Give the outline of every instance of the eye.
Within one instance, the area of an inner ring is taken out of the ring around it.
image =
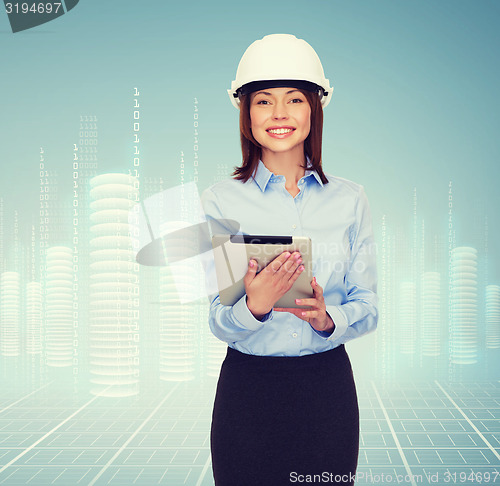
[[[264,105],[265,104],[269,104],[269,102],[270,101],[266,100],[262,99],[264,100],[260,100],[255,104],[260,104]]]
[[[292,103],[302,103],[303,101],[303,100],[299,98],[294,98],[296,99],[292,99],[291,102]]]

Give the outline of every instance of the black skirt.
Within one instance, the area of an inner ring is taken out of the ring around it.
[[[354,484],[359,448],[359,412],[355,385],[350,361],[343,344],[326,352],[297,357],[277,357],[248,355],[228,347],[227,354],[221,368],[212,416],[211,441],[212,466],[216,486],[279,486],[307,483],[307,475],[328,484],[325,478],[332,484]]]

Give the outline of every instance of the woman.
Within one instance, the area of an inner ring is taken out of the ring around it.
[[[244,280],[246,295],[232,306],[221,305],[218,295],[211,299],[209,323],[214,335],[228,343],[227,355],[221,369],[212,417],[211,444],[213,472],[216,486],[277,486],[307,481],[307,476],[320,475],[323,480],[354,484],[359,446],[359,412],[351,365],[343,343],[375,329],[377,321],[376,270],[370,211],[362,185],[323,173],[321,164],[322,110],[329,102],[332,90],[317,55],[309,44],[290,35],[274,34],[253,43],[241,58],[236,78],[229,93],[232,101],[240,110],[240,126],[243,163],[233,174],[234,178],[215,184],[203,193],[202,202],[209,221],[236,220],[243,234],[308,236],[312,239],[314,277],[311,282],[313,297],[299,302],[305,308],[275,308],[274,304],[290,289],[303,268],[298,252],[284,252],[257,275],[255,262],[251,260]]]

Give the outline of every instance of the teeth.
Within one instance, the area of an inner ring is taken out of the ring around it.
[[[269,129],[268,132],[275,134],[283,134],[291,132],[293,129],[286,128],[283,128],[279,129]]]

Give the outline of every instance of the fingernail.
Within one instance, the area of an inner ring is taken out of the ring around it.
[[[290,253],[289,252],[285,252],[285,256],[287,259],[290,255]]]
[[[254,265],[253,259],[252,261],[251,259],[249,263],[250,267],[253,267]]]
[[[299,270],[301,273],[304,269],[304,267],[302,266],[301,267],[300,265]]]
[[[302,312],[301,315],[304,316],[306,315],[306,312]]]
[[[300,304],[301,300],[300,299],[296,299],[295,302],[298,304]]]

